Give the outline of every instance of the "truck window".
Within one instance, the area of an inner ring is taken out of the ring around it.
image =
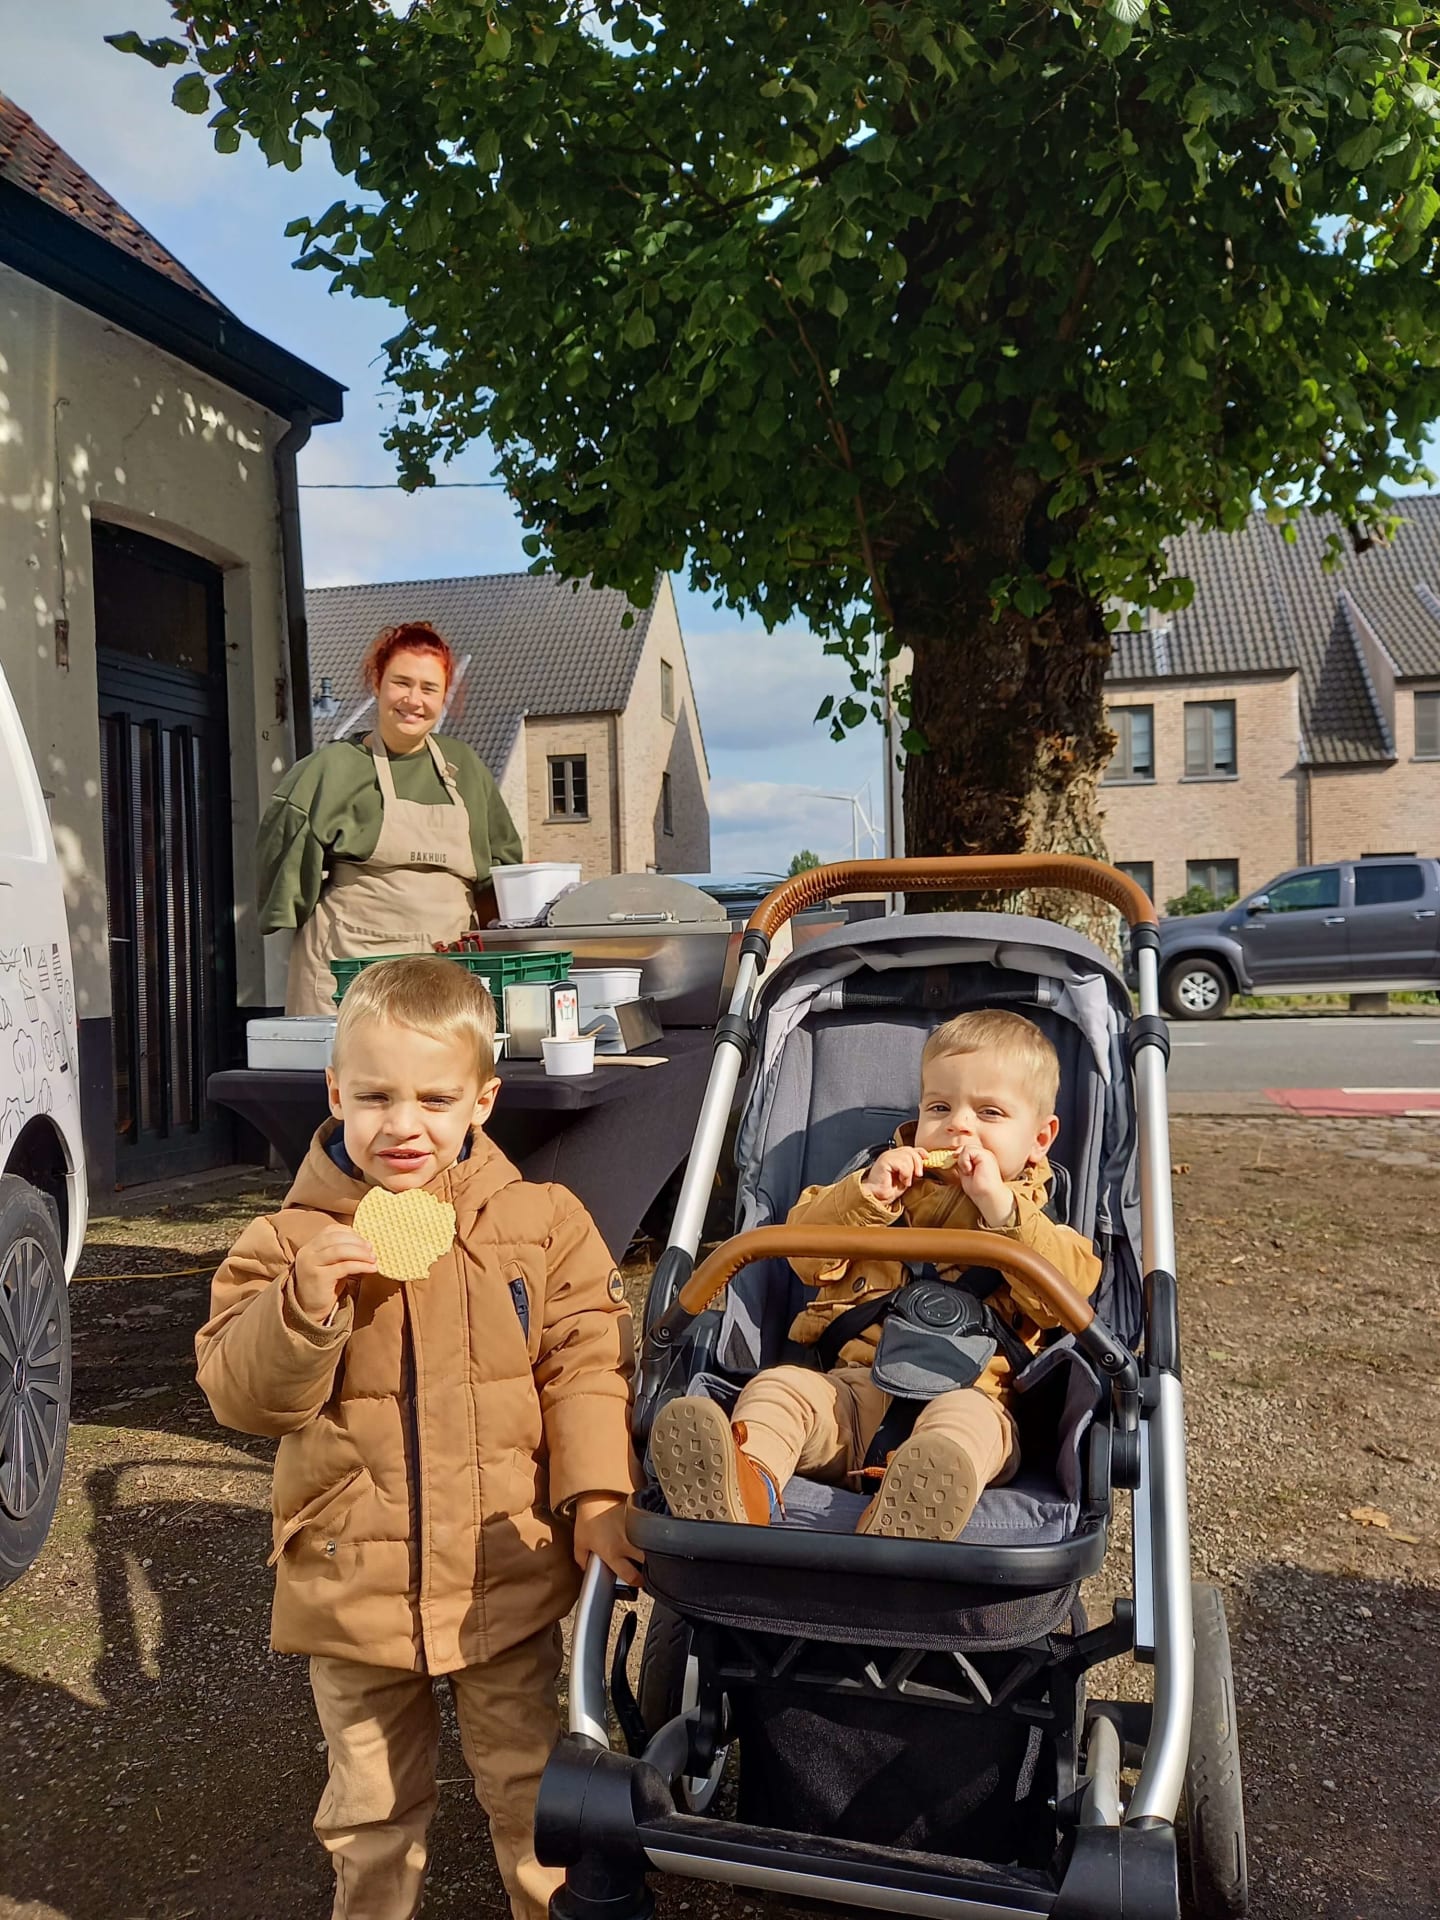
[[[1338,866],[1294,875],[1272,886],[1268,891],[1269,909],[1276,913],[1310,909],[1333,908],[1339,904],[1340,876]]]
[[[1357,907],[1399,903],[1423,897],[1425,889],[1424,875],[1418,861],[1376,866],[1355,866],[1355,903]]]

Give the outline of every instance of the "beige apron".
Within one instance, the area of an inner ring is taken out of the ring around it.
[[[329,871],[314,912],[296,932],[291,949],[285,1010],[288,1015],[334,1014],[335,983],[329,960],[374,954],[430,951],[435,942],[452,940],[472,923],[476,870],[468,812],[442,755],[431,736],[425,742],[449,796],[449,805],[403,801],[397,796],[388,754],[367,737],[382,798],[382,825],[374,851],[364,862],[338,859]]]

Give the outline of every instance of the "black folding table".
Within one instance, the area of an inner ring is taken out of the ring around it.
[[[540,1061],[505,1059],[499,1065],[502,1086],[487,1131],[528,1180],[556,1182],[572,1190],[590,1212],[614,1259],[620,1260],[651,1205],[687,1156],[708,1075],[713,1036],[708,1029],[675,1029],[665,1032],[645,1053],[662,1057],[665,1064],[649,1067],[617,1064],[600,1054],[593,1074],[572,1078],[548,1077]],[[315,1131],[328,1114],[324,1073],[318,1070],[246,1069],[218,1071],[207,1081],[210,1100],[239,1114],[263,1135],[292,1174],[298,1169]]]

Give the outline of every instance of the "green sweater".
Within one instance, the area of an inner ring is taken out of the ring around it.
[[[382,826],[382,799],[364,734],[355,734],[326,746],[298,762],[281,780],[261,821],[257,842],[257,890],[261,931],[267,933],[297,928],[311,915],[320,896],[327,869],[337,857],[362,862],[373,854]],[[478,885],[483,885],[495,865],[518,863],[523,857],[519,835],[490,772],[467,744],[438,734],[432,737],[454,773],[455,784],[468,812]],[[433,806],[452,804],[429,751],[423,749],[405,756],[389,756],[398,798]]]

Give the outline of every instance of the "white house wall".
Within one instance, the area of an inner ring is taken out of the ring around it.
[[[289,726],[283,590],[273,450],[287,422],[5,266],[0,266],[0,652],[47,792],[64,877],[80,1020],[109,1019],[110,1004],[90,523],[94,515],[190,550],[224,569],[232,792],[238,998],[242,1005],[274,1004],[283,998],[283,981],[269,979],[254,912],[254,843],[260,810],[293,752]],[[69,669],[56,663],[55,622],[69,619]]]

